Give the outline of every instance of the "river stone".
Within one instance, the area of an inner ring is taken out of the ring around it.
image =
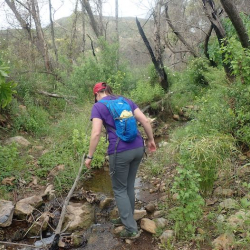
[[[140,226],[142,229],[150,233],[155,234],[156,232],[156,226],[155,222],[147,218],[143,218],[141,221]]]
[[[147,212],[152,213],[154,212],[156,208],[155,205],[156,204],[150,203],[148,205],[147,204],[145,208]]]
[[[0,200],[0,227],[7,227],[11,225],[14,211],[14,206],[12,202],[13,201]]]
[[[159,218],[163,216],[164,215],[164,211],[160,210],[159,211],[155,211],[152,215],[151,217],[154,218]]]
[[[21,219],[26,217],[26,216],[31,214],[35,208],[37,208],[43,204],[43,200],[41,196],[40,196],[34,195],[36,196],[29,197],[21,200],[17,202],[15,208],[14,213],[17,217],[21,218]]]
[[[21,146],[23,147],[27,147],[31,144],[28,140],[21,136],[14,136],[16,137],[12,137],[6,140],[5,143],[5,144],[10,145],[8,144],[16,143]]]
[[[164,231],[160,237],[160,239],[162,244],[167,243],[170,241],[168,240],[174,237],[174,231],[172,230],[167,230],[165,231]]]
[[[67,232],[72,232],[78,230],[83,230],[89,228],[94,221],[94,210],[92,206],[87,202],[83,204],[81,203],[70,203],[67,207],[67,213],[66,213],[63,225],[64,225],[63,228],[67,228]]]
[[[146,216],[147,213],[146,210],[134,210],[134,219],[137,221],[141,219],[145,216]]]
[[[168,221],[164,218],[158,218],[154,219],[157,229],[158,228],[163,228],[167,226],[168,225]]]

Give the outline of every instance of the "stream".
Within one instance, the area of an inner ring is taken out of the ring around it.
[[[114,202],[111,206],[103,211],[99,211],[98,216],[95,216],[95,223],[88,229],[84,233],[82,246],[74,249],[95,250],[116,250],[129,249],[131,250],[140,249],[146,250],[159,249],[152,246],[156,245],[151,234],[143,231],[138,239],[132,241],[128,244],[123,240],[115,236],[113,232],[114,228],[112,224],[109,221],[109,211],[115,207]],[[40,246],[39,245],[40,236],[31,238],[26,237],[22,240],[18,241],[18,237],[22,234],[23,235],[27,231],[29,226],[26,221],[18,221],[14,219],[12,225],[4,229],[0,229],[0,236],[3,230],[8,243],[11,241],[18,245],[8,245],[0,244],[0,250],[2,249],[15,250],[13,249],[25,250],[38,249],[22,245],[23,244]],[[84,190],[90,190],[94,193],[110,198],[114,198],[108,168],[103,168],[92,171],[92,177],[84,181],[81,185]],[[150,193],[149,191],[151,184],[142,181],[142,179],[139,174],[135,182],[136,209],[143,209],[150,201],[154,201],[160,198],[159,193]],[[52,236],[52,232],[46,231],[48,232],[43,232],[42,236],[45,240]],[[46,248],[39,248],[41,249],[47,249]]]

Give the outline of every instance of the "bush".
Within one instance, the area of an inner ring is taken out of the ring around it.
[[[136,85],[136,88],[130,92],[130,98],[135,102],[139,104],[149,104],[153,102],[154,101],[161,99],[164,95],[164,91],[161,86],[157,85],[153,86],[148,82],[139,81]]]

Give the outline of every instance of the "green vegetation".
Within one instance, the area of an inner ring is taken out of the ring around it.
[[[210,228],[217,234],[237,230],[236,245],[244,248],[250,241],[248,216],[241,227],[233,228],[225,222],[235,211],[224,209],[225,218],[222,222],[218,218],[223,208],[218,206],[207,214],[206,199],[210,199],[221,178],[226,188],[238,177],[237,184],[245,191],[239,194],[246,197],[240,197],[238,207],[244,211],[249,210],[249,182],[244,175],[240,177],[234,175],[240,165],[249,166],[249,157],[245,157],[250,149],[250,65],[250,50],[243,49],[230,22],[225,21],[224,25],[229,36],[226,43],[220,47],[217,40],[212,37],[209,42],[209,56],[218,64],[216,68],[211,66],[209,60],[203,57],[197,58],[188,58],[187,67],[182,70],[175,70],[166,69],[170,86],[167,94],[160,85],[156,72],[152,65],[145,65],[144,69],[132,68],[123,60],[117,68],[118,45],[107,41],[102,38],[95,42],[96,47],[95,56],[91,56],[93,52],[89,48],[84,55],[79,53],[73,61],[68,55],[69,37],[65,41],[58,39],[59,52],[64,52],[59,56],[58,67],[50,74],[44,74],[42,62],[33,60],[38,55],[31,49],[29,59],[21,53],[19,60],[10,51],[15,47],[14,43],[5,49],[4,62],[10,60],[12,67],[8,68],[0,60],[0,108],[2,116],[0,120],[2,139],[20,134],[32,141],[32,145],[25,150],[15,144],[0,146],[0,182],[7,181],[0,189],[0,197],[11,199],[11,192],[27,186],[33,177],[39,179],[39,183],[45,185],[52,170],[59,166],[64,166],[54,177],[53,182],[58,193],[64,195],[71,187],[79,168],[83,154],[88,152],[91,122],[89,121],[91,108],[94,103],[92,89],[94,82],[105,81],[111,85],[115,94],[121,94],[132,99],[142,108],[149,106],[148,115],[157,116],[157,127],[165,136],[164,127],[166,122],[161,114],[179,114],[179,119],[186,123],[176,122],[168,131],[170,140],[142,164],[149,177],[165,177],[168,198],[161,205],[167,213],[166,217],[170,221],[169,226],[173,229],[178,240],[192,240],[199,245],[197,227],[208,226],[207,235],[202,235],[202,239],[211,238]],[[105,164],[107,145],[104,132],[94,156],[92,168],[100,168]],[[230,82],[224,71],[222,63],[230,65],[233,76]],[[162,249],[173,249],[171,239],[167,244],[162,243]],[[10,73],[18,80],[18,85],[7,79]],[[250,32],[250,20],[244,17],[244,24]],[[161,99],[167,99],[168,104],[157,105]],[[168,170],[173,168],[171,180]],[[226,54],[223,63],[221,57],[222,53]],[[173,33],[170,39],[177,42]],[[158,229],[157,236],[161,234],[163,229]],[[49,96],[48,93],[56,93],[56,96]],[[243,160],[238,158],[244,154]],[[246,237],[241,238],[240,233]]]

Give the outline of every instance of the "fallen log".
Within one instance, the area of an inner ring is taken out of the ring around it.
[[[37,93],[50,97],[55,98],[71,99],[69,98],[74,99],[78,98],[75,96],[65,96],[52,93],[50,93],[45,91],[39,90],[41,91],[37,91]]]

